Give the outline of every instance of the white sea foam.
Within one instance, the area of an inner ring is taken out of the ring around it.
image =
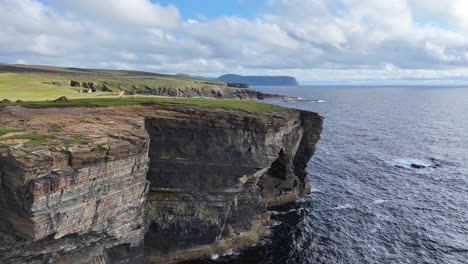
[[[282,224],[282,223],[278,221],[276,221],[272,222],[269,226],[270,227],[274,227]]]
[[[373,201],[373,204],[378,205],[382,204],[386,202],[386,200],[378,199],[377,199]]]
[[[286,211],[271,211],[269,212],[273,215],[280,215],[287,214],[292,212],[299,211],[303,210],[303,208],[293,208],[295,209],[291,209]]]
[[[401,167],[408,169],[412,169],[411,165],[414,164],[420,164],[426,167],[428,167],[432,165],[433,164],[427,161],[416,159],[402,158],[392,161],[391,163],[396,166]]]
[[[236,255],[239,253],[231,249],[229,249],[229,250],[223,253],[222,256],[227,256]]]
[[[344,204],[346,205],[340,205],[336,207],[332,208],[332,210],[340,210],[354,208],[353,206],[349,204]]]

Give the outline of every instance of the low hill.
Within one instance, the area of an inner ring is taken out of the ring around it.
[[[295,86],[300,85],[295,78],[290,76],[245,76],[233,74],[226,74],[217,78],[218,81],[238,83],[245,83],[250,85],[267,86]]]

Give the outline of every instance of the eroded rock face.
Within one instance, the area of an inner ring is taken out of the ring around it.
[[[143,259],[143,240],[145,229],[146,199],[149,186],[145,178],[148,168],[148,153],[149,139],[141,120],[135,119],[134,115],[122,113],[111,118],[106,117],[105,111],[98,109],[29,109],[18,107],[0,108],[0,128],[17,127],[13,135],[29,134],[44,135],[55,138],[36,146],[28,145],[21,141],[9,148],[0,148],[0,263],[125,263],[130,260],[134,263],[141,263]]]
[[[214,112],[197,110],[179,113],[172,116],[150,117],[146,118],[146,127],[151,139],[150,156],[150,168],[147,178],[151,183],[148,205],[148,219],[149,229],[145,236],[145,256],[155,263],[183,259],[186,255],[184,250],[192,253],[209,254],[216,252],[217,245],[235,240],[244,240],[247,244],[249,235],[264,232],[263,227],[267,220],[267,206],[280,204],[295,200],[309,190],[305,170],[306,164],[312,155],[320,135],[322,119],[317,114],[295,111],[289,111],[276,115],[261,116]],[[204,245],[215,245],[207,249],[199,247]]]
[[[250,245],[269,232],[265,226],[269,220],[268,206],[292,201],[309,190],[305,167],[313,153],[321,131],[322,118],[315,113],[287,110],[276,113],[252,113],[241,111],[213,110],[185,107],[134,106],[130,107],[91,109],[50,109],[34,110],[15,107],[0,108],[0,127],[35,129],[42,133],[52,133],[48,127],[56,127],[61,124],[49,125],[44,120],[62,120],[63,131],[55,132],[55,139],[34,147],[18,146],[11,150],[0,149],[0,263],[165,263],[200,257],[238,247]],[[88,136],[88,142],[73,140],[80,132]]]
[[[255,90],[249,89],[219,88],[221,87],[207,88],[202,88],[188,87],[182,88],[160,87],[146,87],[146,90],[141,93],[148,95],[168,96],[175,97],[203,97],[241,99],[257,99],[257,93]]]
[[[131,141],[121,140],[110,143],[106,152],[101,152],[89,147],[81,146],[48,150],[39,150],[29,153],[28,157],[0,156],[1,185],[0,196],[0,220],[3,238],[0,243],[0,263],[41,263],[46,260],[51,263],[91,263],[105,257],[110,259],[106,252],[116,246],[127,245],[135,249],[141,248],[144,231],[145,204],[148,187],[145,176],[148,169],[147,146],[147,138],[134,137]],[[141,250],[131,258],[142,260]]]

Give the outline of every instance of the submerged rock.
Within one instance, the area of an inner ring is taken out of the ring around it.
[[[426,168],[427,166],[422,164],[414,163],[412,163],[411,166],[412,168],[421,169]]]

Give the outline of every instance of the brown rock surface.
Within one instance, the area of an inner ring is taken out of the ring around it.
[[[312,155],[321,130],[322,119],[317,114],[295,110],[285,110],[274,113],[206,109],[184,106],[135,106],[100,108],[66,108],[30,109],[17,106],[0,108],[0,127],[21,129],[21,133],[51,135],[55,137],[34,146],[19,143],[0,148],[0,263],[144,263],[161,263],[193,258],[253,243],[260,237],[269,233],[264,226],[268,219],[267,206],[292,201],[309,190],[305,170],[306,164]]]
[[[62,96],[60,97],[55,100],[54,101],[54,102],[61,103],[66,103],[70,102],[70,100],[64,96]]]

